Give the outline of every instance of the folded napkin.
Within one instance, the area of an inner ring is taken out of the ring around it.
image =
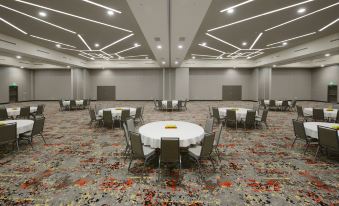
[[[339,130],[339,125],[333,125],[331,128],[338,130]]]
[[[114,110],[123,110],[123,108],[117,108]]]
[[[165,129],[176,129],[178,127],[175,125],[169,124],[171,125],[165,125]]]

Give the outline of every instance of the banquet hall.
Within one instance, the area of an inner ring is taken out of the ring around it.
[[[335,206],[339,203],[339,0],[101,0],[0,0],[0,205],[185,205],[189,206],[216,205],[308,205]]]

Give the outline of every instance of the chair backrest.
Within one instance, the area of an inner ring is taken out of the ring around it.
[[[129,117],[130,119],[130,110],[129,109],[125,109],[121,111],[121,121],[126,121]]]
[[[267,121],[268,111],[266,108],[265,111],[264,109],[261,117],[261,122],[266,122]]]
[[[157,100],[155,99],[153,99],[154,106],[157,107]]]
[[[36,113],[38,115],[42,115],[43,114],[45,105],[41,104],[39,105],[38,105]]]
[[[30,114],[30,106],[25,106],[27,107],[21,107],[20,110],[20,115],[18,116],[25,118],[29,118]]]
[[[96,121],[96,116],[95,112],[93,108],[90,108],[89,111],[91,121]]]
[[[323,147],[331,149],[337,151],[339,151],[339,142],[338,131],[335,129],[319,126],[318,127],[318,135],[319,145]]]
[[[99,112],[100,109],[101,111],[102,107],[102,106],[97,104],[96,103],[94,107],[95,109],[95,113],[98,114]]]
[[[88,103],[88,101],[89,100],[85,99],[83,101],[83,107],[87,107]]]
[[[316,121],[324,121],[324,110],[322,109],[317,109],[313,108],[313,119]]]
[[[214,118],[219,119],[220,119],[219,109],[216,107],[212,107],[212,114]]]
[[[182,100],[178,100],[178,102],[177,106],[179,109],[183,107],[183,101]]]
[[[12,124],[8,124],[0,125],[0,144],[8,143],[13,142],[17,140],[17,124],[15,123],[10,123]]]
[[[7,110],[5,107],[0,107],[0,120],[4,120],[8,119],[8,115]]]
[[[179,138],[175,138],[163,137],[161,139],[161,147],[160,158],[161,162],[170,163],[174,162],[178,162],[180,159],[180,151],[179,142]]]
[[[206,133],[204,136],[204,138],[202,142],[202,146],[200,156],[200,158],[204,158],[209,157],[213,150],[214,137],[214,133]]]
[[[283,100],[282,103],[282,107],[288,107],[289,105],[287,100]]]
[[[269,106],[271,107],[275,107],[276,105],[276,104],[275,100],[269,100]]]
[[[292,99],[291,106],[293,109],[296,105],[297,101],[294,99],[293,101]]]
[[[339,108],[337,112],[336,123],[339,123]]]
[[[162,106],[162,101],[160,100],[155,100],[157,101],[157,105],[160,109]]]
[[[63,100],[59,100],[59,102],[58,100],[60,108],[63,108],[64,107],[63,102]]]
[[[140,118],[142,115],[142,107],[137,107],[136,110],[135,118]]]
[[[260,101],[260,105],[262,106],[266,106],[265,105],[264,99],[261,99]]]
[[[34,136],[42,133],[44,128],[45,118],[43,117],[38,117],[36,118],[35,118],[32,131],[32,136]]]
[[[245,121],[246,127],[254,127],[255,123],[255,121],[256,111],[251,110],[247,110],[246,119]]]
[[[204,129],[205,133],[209,133],[213,132],[213,130],[214,118],[208,118],[206,121]]]
[[[298,121],[294,119],[292,120],[295,136],[299,138],[300,139],[304,139],[305,141],[307,137],[306,134],[304,126],[304,123],[300,121]]]
[[[70,107],[76,107],[76,101],[74,100],[70,100]]]
[[[186,108],[188,100],[186,98],[184,102],[184,107]]]
[[[133,132],[129,132],[130,141],[131,145],[132,151],[131,151],[134,158],[144,158],[144,153],[142,144],[141,135],[138,133]]]
[[[219,145],[219,144],[222,132],[223,125],[221,123],[220,125],[217,132],[215,133],[214,144],[212,145],[217,146]]]
[[[127,126],[126,124],[128,131],[135,132],[136,131],[135,128],[135,124],[133,119],[131,118],[127,119],[126,122]]]
[[[172,109],[173,105],[172,106],[172,101],[167,101],[167,107],[168,109]]]
[[[226,112],[226,117],[227,121],[236,121],[236,111],[234,110],[228,109]]]
[[[296,105],[298,117],[304,117],[303,108],[301,106],[297,105]]]
[[[125,140],[127,145],[129,146],[130,144],[130,135],[129,137],[130,134],[127,128],[127,127],[126,123],[123,123],[123,128]]]
[[[103,111],[103,118],[104,126],[109,127],[111,127],[113,123],[113,121],[112,114],[110,110],[106,111]]]

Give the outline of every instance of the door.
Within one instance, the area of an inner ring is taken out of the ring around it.
[[[222,89],[222,100],[227,101],[241,101],[242,99],[242,86],[240,85],[232,85],[230,86],[223,86]]]
[[[100,101],[112,101],[116,100],[116,90],[115,86],[97,86],[97,100]]]
[[[332,103],[336,103],[337,101],[337,85],[328,85],[328,102]]]
[[[11,103],[18,102],[18,88],[19,87],[15,86],[11,85],[13,86],[9,86],[9,102]]]

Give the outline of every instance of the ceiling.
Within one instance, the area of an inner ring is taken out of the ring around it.
[[[11,26],[0,21],[0,33],[1,33],[48,48],[60,51],[64,53],[88,60],[95,59],[111,59],[109,60],[122,59],[146,59],[144,58],[154,59],[154,57],[126,1],[124,0],[110,0],[90,1],[117,10],[113,15],[108,15],[108,9],[80,0],[25,0],[21,1],[9,0],[0,0],[0,18],[4,19],[27,33],[26,35]],[[58,28],[47,23],[34,19],[34,17],[62,27]],[[111,46],[108,45],[126,37],[127,38]],[[57,48],[56,43],[46,40],[51,40],[56,42],[60,42],[61,47]],[[39,12],[45,12],[47,16],[45,17],[39,15]],[[67,31],[62,28],[76,32],[74,33]],[[69,14],[79,16],[79,17],[70,16]],[[81,36],[84,39],[85,43],[81,40]],[[83,17],[90,20],[80,19]],[[94,44],[99,44],[98,48]],[[18,13],[17,11],[25,13]]]

